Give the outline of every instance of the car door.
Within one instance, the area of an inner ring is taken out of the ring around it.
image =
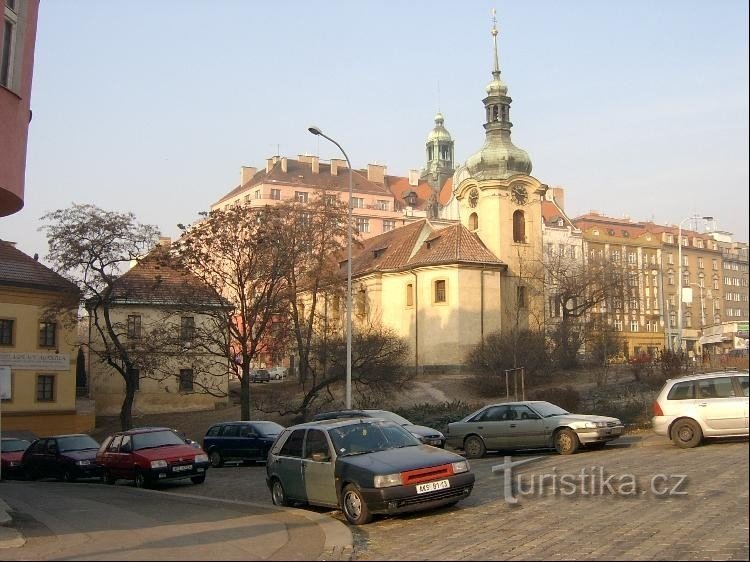
[[[47,439],[47,444],[41,458],[41,475],[48,477],[57,477],[60,471],[58,465],[59,447],[56,439]]]
[[[745,426],[745,410],[746,398],[737,395],[731,376],[725,377],[714,377],[695,380],[695,402],[697,415],[701,417],[711,435],[723,435],[741,432]]]
[[[123,469],[123,463],[122,456],[120,453],[120,445],[122,441],[122,435],[115,435],[109,443],[103,456],[104,460],[103,464],[112,476],[116,478],[125,476]]]
[[[547,444],[545,425],[540,416],[525,405],[520,404],[509,406],[507,413],[508,420],[501,425],[503,436],[502,438],[508,448],[529,448],[542,447]]]
[[[243,449],[244,443],[240,436],[240,432],[241,426],[234,424],[228,424],[223,427],[219,436],[216,441],[216,445],[224,459],[233,458],[245,458],[246,453]]]
[[[507,437],[505,434],[504,422],[509,407],[504,404],[499,406],[491,406],[475,417],[473,425],[475,430],[483,439],[487,449],[500,449],[506,446]]]
[[[309,429],[306,436],[302,464],[302,470],[306,497],[310,503],[320,505],[337,506],[337,499],[335,477],[335,463],[331,453],[332,448],[328,440],[327,433],[317,429]]]
[[[743,405],[744,415],[744,432],[749,432],[750,428],[749,421],[750,409],[749,386],[749,375],[742,375],[734,377],[736,389],[740,397],[744,399]]]
[[[251,424],[239,426],[239,434],[238,439],[241,443],[242,458],[252,460],[260,459],[261,455],[259,444],[259,437],[255,428]]]
[[[302,458],[305,429],[295,429],[287,438],[277,454],[272,461],[272,466],[268,468],[269,473],[276,474],[279,478],[286,494],[290,498],[306,501],[306,495],[302,472]]]
[[[25,456],[24,461],[25,468],[32,477],[37,477],[42,475],[44,460],[46,452],[48,439],[41,439],[30,445],[28,452]]]

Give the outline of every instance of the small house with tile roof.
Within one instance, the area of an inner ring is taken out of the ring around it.
[[[114,282],[109,308],[111,321],[121,336],[121,340],[143,366],[138,368],[137,386],[132,411],[133,415],[194,410],[211,410],[228,404],[229,361],[221,357],[222,346],[200,336],[211,329],[219,333],[223,330],[216,322],[217,315],[209,313],[209,309],[220,309],[224,304],[221,298],[189,272],[175,265],[169,258],[167,238],[163,242]],[[104,340],[98,335],[93,316],[102,314],[102,308],[93,300],[87,303],[89,314],[90,392],[99,415],[114,415],[120,412],[125,393],[125,381],[117,371],[101,360],[105,352]]]
[[[76,433],[92,429],[95,424],[94,411],[76,399],[76,374],[75,361],[77,349],[76,318],[80,296],[78,289],[74,284],[16,248],[13,243],[0,240],[0,390],[2,394],[2,421],[4,430],[29,431],[36,434]]]

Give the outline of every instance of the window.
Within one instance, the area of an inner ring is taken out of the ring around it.
[[[615,330],[620,332],[623,331],[623,325],[622,320],[618,319],[617,318],[614,322],[614,324]]]
[[[518,308],[526,308],[527,304],[526,291],[526,287],[522,286],[517,286],[517,304]]]
[[[516,210],[513,214],[513,241],[517,243],[526,243],[525,226],[525,219],[524,212],[520,210]]]
[[[179,378],[179,388],[180,392],[192,392],[193,390],[194,375],[192,369],[180,369]]]
[[[700,399],[705,398],[729,398],[735,396],[733,385],[730,377],[721,377],[719,378],[696,380],[696,398]]]
[[[629,252],[628,255],[628,263],[631,264],[637,264],[637,254],[634,252]]]
[[[668,284],[670,285],[674,285],[674,274],[670,274],[672,273],[668,274]]]
[[[55,399],[55,375],[37,375],[37,387],[36,400],[39,402],[53,402]]]
[[[14,325],[14,320],[8,319],[0,319],[0,345],[11,346],[13,345]]]
[[[351,207],[354,208],[364,208],[364,199],[359,197],[352,197],[351,200]]]
[[[56,347],[56,323],[48,322],[39,322],[39,347]]]
[[[469,217],[469,229],[472,230],[477,230],[478,228],[478,217],[477,213],[472,213]],[[551,244],[548,245],[551,246]]]
[[[256,190],[254,193],[254,199],[261,199],[261,192],[260,190]]]
[[[15,0],[6,0],[4,3],[3,38],[2,45],[0,45],[0,85],[4,86],[12,90],[17,88],[20,82],[17,75],[18,68],[17,64],[20,60],[20,54],[18,50],[21,44],[20,38],[18,32],[18,25],[20,6]]]
[[[434,303],[446,303],[446,280],[436,280],[434,283]]]
[[[279,452],[279,456],[298,457],[302,457],[302,446],[304,438],[305,429],[296,429],[291,433]]]
[[[387,219],[383,220],[383,233],[388,232],[393,230],[397,227],[396,226],[395,220],[392,220]]]
[[[271,188],[270,197],[273,200],[280,200],[281,198],[281,193],[280,189],[274,189],[276,188],[272,189]]]
[[[694,386],[692,381],[688,381],[686,382],[676,383],[670,390],[667,397],[668,400],[677,400],[694,399]]]
[[[330,462],[330,451],[327,439],[324,432],[320,430],[310,429],[308,432],[305,442],[305,453],[304,457],[308,459],[313,459],[313,455],[322,455],[328,459],[320,462]]]
[[[139,339],[141,336],[141,315],[128,315],[127,334],[128,339]]]
[[[688,265],[689,267],[689,260],[688,256],[683,256],[682,258],[683,262],[683,266],[687,267]]]
[[[191,344],[193,341],[195,332],[194,317],[190,316],[191,317],[181,317],[180,334],[180,340],[182,344]]]
[[[613,263],[619,263],[621,260],[621,254],[619,250],[612,250],[610,254],[610,258]]]
[[[667,253],[667,262],[669,265],[673,265],[674,263],[674,259],[673,254],[669,253],[668,255]]]
[[[245,195],[244,198],[244,203],[246,204],[250,204],[250,197],[249,195]]]
[[[630,327],[630,331],[633,332],[638,332],[639,330],[639,322],[636,320],[631,320]]]
[[[355,226],[356,230],[360,233],[369,233],[369,219],[365,217],[355,217]]]
[[[376,203],[375,208],[379,210],[389,211],[389,202],[386,200],[378,200]]]
[[[407,284],[406,289],[406,306],[409,307],[413,306],[414,302],[414,291],[413,284],[409,283],[411,284]]]
[[[360,317],[365,317],[367,310],[367,296],[365,288],[360,288],[356,295],[355,310],[356,315]]]
[[[331,206],[335,205],[338,200],[338,199],[337,195],[331,194],[326,194],[324,198],[324,202],[326,206]]]
[[[698,257],[698,267],[700,268],[704,268],[704,262],[703,257]]]
[[[295,194],[294,199],[296,202],[303,203],[307,203],[308,201],[308,193],[306,192],[302,192],[296,191]]]

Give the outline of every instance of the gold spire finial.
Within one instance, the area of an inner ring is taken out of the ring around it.
[[[493,21],[493,25],[492,30],[491,32],[493,36],[496,36],[498,33],[496,26],[496,11],[493,7],[492,11]]]
[[[493,7],[492,12],[493,20],[493,24],[491,33],[493,37],[494,51],[494,64],[493,75],[498,76],[500,72],[499,67],[498,53],[497,44],[497,38],[498,32],[496,24],[496,11]]]

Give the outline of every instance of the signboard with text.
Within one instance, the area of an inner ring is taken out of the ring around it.
[[[5,366],[10,367],[14,370],[49,370],[66,371],[70,369],[70,360],[69,355],[65,353],[27,352],[0,352],[0,366]]]

